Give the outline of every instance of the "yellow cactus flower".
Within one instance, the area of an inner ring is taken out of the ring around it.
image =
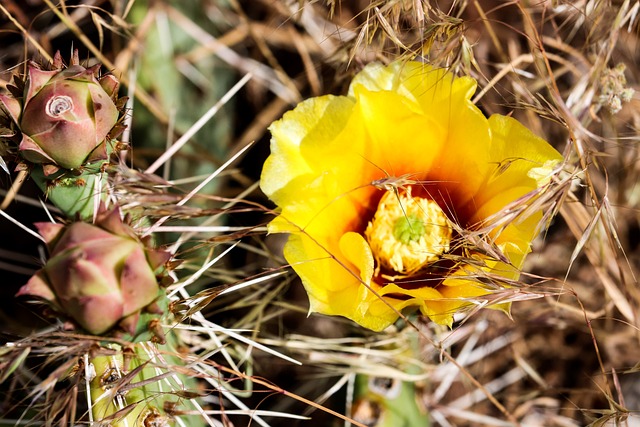
[[[375,63],[367,66],[353,79],[347,96],[323,96],[306,100],[271,125],[271,154],[263,165],[261,189],[278,207],[279,214],[268,226],[269,233],[291,233],[283,251],[286,259],[301,278],[310,299],[310,311],[347,317],[367,328],[380,331],[397,320],[402,310],[413,306],[437,323],[451,325],[454,314],[473,299],[504,287],[495,278],[516,279],[540,223],[542,212],[528,213],[494,227],[488,227],[488,220],[518,200],[534,195],[548,181],[553,169],[562,159],[561,154],[514,119],[496,114],[487,119],[470,100],[477,82],[469,77],[457,78],[443,69],[434,69],[420,62],[395,62],[388,66]]]

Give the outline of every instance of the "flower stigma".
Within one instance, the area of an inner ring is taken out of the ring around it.
[[[368,224],[365,233],[379,268],[386,268],[403,275],[410,275],[438,260],[442,254],[448,251],[452,237],[452,229],[444,212],[436,202],[427,198],[411,196],[411,187],[407,187],[404,191],[386,191],[379,203],[373,218]]]

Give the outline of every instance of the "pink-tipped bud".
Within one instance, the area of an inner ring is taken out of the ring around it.
[[[84,329],[93,334],[105,333],[128,316],[138,313],[157,298],[160,288],[154,271],[171,256],[167,253],[147,247],[137,238],[130,227],[121,221],[119,209],[108,212],[102,211],[95,224],[76,222],[65,227],[58,224],[42,223],[36,225],[49,246],[50,260],[20,290],[18,295],[28,295],[48,301],[56,310],[73,319]]]
[[[55,70],[44,70],[34,62],[30,64],[26,78],[23,96],[19,99],[11,98],[6,96],[0,99],[3,106],[22,134],[22,139],[18,148],[23,158],[29,162],[55,166],[53,170],[62,169],[76,169],[88,162],[107,158],[106,139],[119,120],[119,112],[115,102],[119,83],[114,76],[108,75],[98,78],[99,66],[86,68],[72,61],[72,65],[66,68],[61,67],[61,59],[57,55],[54,64]]]

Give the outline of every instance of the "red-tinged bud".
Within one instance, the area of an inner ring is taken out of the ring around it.
[[[45,70],[35,63],[30,63],[25,81],[22,97],[0,96],[0,103],[19,130],[22,138],[17,149],[27,162],[44,164],[48,175],[60,169],[78,169],[86,163],[107,158],[107,140],[110,132],[118,122],[119,112],[115,102],[117,97],[118,81],[113,75],[98,76],[100,65],[87,68],[79,65],[75,56],[71,66],[63,68],[60,56],[56,55],[53,65],[55,69]]]
[[[47,243],[51,258],[20,290],[18,295],[28,295],[45,300],[58,311],[73,319],[84,329],[93,334],[103,334],[126,318],[135,319],[142,309],[158,297],[160,288],[154,271],[170,258],[169,253],[145,246],[136,236],[130,226],[122,222],[119,209],[102,211],[94,224],[78,222],[65,226],[59,224],[43,223],[35,224]]]

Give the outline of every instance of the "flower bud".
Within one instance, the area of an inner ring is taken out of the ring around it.
[[[88,162],[107,158],[106,139],[118,121],[119,112],[114,101],[117,93],[118,82],[113,75],[107,75],[97,78],[100,65],[87,68],[80,65],[76,54],[72,59],[72,65],[64,69],[58,53],[54,62],[55,70],[44,70],[32,61],[29,66],[22,98],[0,95],[0,102],[23,135],[18,148],[23,158],[31,163],[44,163],[47,176],[60,168],[69,169],[76,169]]]
[[[50,260],[19,290],[18,295],[28,295],[44,299],[60,312],[73,319],[84,329],[93,334],[102,334],[121,322],[125,317],[137,314],[158,297],[160,290],[154,271],[169,259],[169,253],[146,247],[136,236],[132,228],[121,220],[119,208],[109,212],[101,211],[95,224],[76,222],[67,226],[50,223],[37,223],[37,228],[47,243],[50,253]]]

